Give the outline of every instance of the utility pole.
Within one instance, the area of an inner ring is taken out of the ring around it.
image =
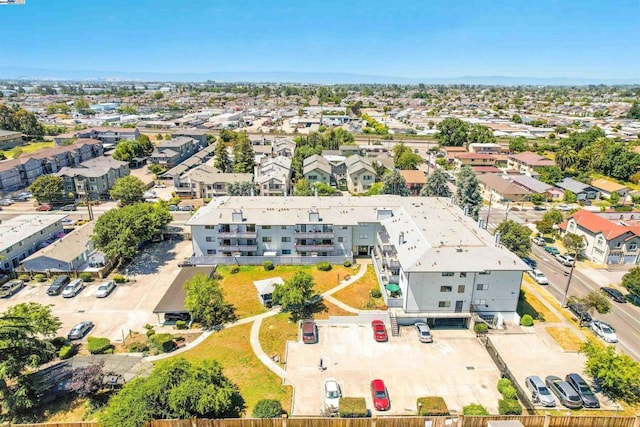
[[[484,226],[485,231],[487,229],[490,217],[490,213],[492,201],[493,193],[491,191],[490,195],[490,198],[488,208],[486,220]]]
[[[576,260],[577,254],[574,254],[574,258],[570,269],[567,281],[565,288],[561,305],[562,308],[565,308],[566,306],[567,299],[570,286],[576,262]]]

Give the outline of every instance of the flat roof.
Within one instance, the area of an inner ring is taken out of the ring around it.
[[[185,307],[186,292],[183,287],[185,281],[192,279],[195,275],[200,274],[210,277],[215,270],[215,266],[200,267],[192,266],[188,266],[182,268],[165,293],[162,298],[154,309],[152,313],[184,313],[188,312]]]
[[[8,248],[20,242],[67,217],[67,215],[61,214],[37,214],[33,215],[20,215],[0,223],[0,252],[4,251]]]

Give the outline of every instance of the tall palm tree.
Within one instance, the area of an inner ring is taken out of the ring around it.
[[[577,153],[572,147],[567,144],[561,144],[556,152],[555,159],[556,164],[564,171],[574,165],[578,159]]]

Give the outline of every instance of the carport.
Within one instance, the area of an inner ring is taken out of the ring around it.
[[[158,315],[158,321],[160,324],[160,315],[173,314],[187,314],[189,313],[185,306],[186,293],[183,287],[185,282],[191,279],[198,274],[204,275],[211,278],[217,266],[205,266],[207,267],[189,266],[182,267],[180,271],[167,290],[164,295],[152,312]]]

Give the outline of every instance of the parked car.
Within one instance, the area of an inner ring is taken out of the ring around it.
[[[154,186],[154,188],[166,188],[166,185],[162,183],[156,183]]]
[[[76,221],[76,225],[83,225],[89,222],[91,220],[80,218],[82,219],[80,219]]]
[[[68,335],[68,340],[75,340],[82,339],[88,332],[88,331],[92,329],[94,325],[91,321],[83,321],[72,328]]]
[[[17,292],[24,287],[24,282],[21,280],[12,280],[0,286],[0,298],[6,298],[12,296]]]
[[[371,386],[370,386],[373,403],[374,408],[379,411],[386,411],[390,409],[390,401],[386,387],[382,379],[376,379],[371,382]]]
[[[190,204],[185,205],[179,206],[179,210],[182,211],[191,211],[195,210],[195,207],[192,205]]]
[[[66,275],[60,275],[54,280],[47,290],[47,294],[51,296],[59,295],[62,291],[65,286],[70,282],[70,277]]]
[[[52,206],[48,204],[40,204],[36,209],[36,211],[50,211],[52,210]]]
[[[186,312],[169,312],[164,314],[164,318],[165,322],[178,321],[182,321],[186,322],[190,320],[191,318],[190,314]]]
[[[524,257],[522,258],[521,258],[530,268],[535,269],[537,266],[537,261],[536,261],[533,259],[528,257]]]
[[[104,298],[108,296],[114,289],[115,291],[116,286],[115,282],[111,280],[108,280],[100,284],[95,294],[97,298]]]
[[[414,324],[419,341],[425,343],[432,343],[433,341],[433,337],[431,334],[430,329],[426,323],[422,322],[418,322]]]
[[[616,302],[621,303],[625,303],[627,302],[624,294],[620,291],[614,288],[608,287],[602,287],[599,289],[611,298]]]
[[[565,381],[571,385],[578,394],[582,400],[584,407],[589,408],[599,408],[600,406],[599,401],[597,397],[593,392],[585,380],[578,374],[574,373],[570,373],[565,377]]]
[[[532,242],[539,246],[545,246],[547,242],[546,241],[543,237],[534,237],[533,239],[532,237]]]
[[[308,344],[314,344],[318,342],[318,338],[317,327],[315,323],[312,319],[306,319],[301,322],[302,336],[303,343]]]
[[[567,305],[570,311],[574,313],[578,318],[582,322],[591,322],[592,318],[590,314],[586,308],[581,304],[574,301],[570,301]]]
[[[544,249],[546,252],[554,256],[559,254],[560,253],[556,247],[552,246],[545,246]]]
[[[595,334],[608,343],[617,343],[618,339],[614,329],[611,326],[604,322],[596,320],[593,320],[590,324],[590,328]]]
[[[61,211],[76,211],[77,209],[77,205],[73,204],[67,204],[69,205],[65,205],[60,208]]]
[[[556,407],[556,401],[552,393],[546,386],[540,377],[536,376],[530,376],[525,379],[525,384],[526,386],[532,394],[532,401],[546,407]]]
[[[562,264],[563,266],[567,266],[569,267],[573,265],[574,263],[574,258],[569,255],[565,254],[566,255],[559,254],[555,256],[556,260]]]
[[[179,209],[177,205],[169,205],[169,211],[179,211]]]
[[[539,270],[538,269],[534,269],[527,272],[528,275],[537,283],[541,285],[548,285],[549,283],[547,278],[546,275]]]
[[[13,204],[14,202],[13,200],[9,199],[4,199],[0,200],[0,206],[9,206]]]
[[[323,383],[323,387],[324,405],[326,409],[332,412],[337,412],[338,408],[339,401],[342,396],[341,389],[337,381],[333,378],[326,378]]]
[[[545,383],[550,390],[556,395],[561,404],[570,409],[577,409],[581,408],[583,404],[582,400],[574,388],[567,382],[556,376],[547,376],[545,379]]]
[[[564,212],[571,210],[571,209],[568,205],[564,204],[559,204],[561,205],[558,205],[557,209]]]
[[[61,220],[61,223],[63,226],[70,227],[76,224],[76,220],[74,220],[69,218],[65,218]]]
[[[374,340],[378,342],[385,342],[389,339],[388,338],[385,326],[383,321],[379,320],[373,320],[371,323],[373,334]]]
[[[82,280],[80,279],[75,279],[65,286],[65,287],[62,292],[62,297],[65,298],[71,298],[75,296],[84,288],[84,284]]]

